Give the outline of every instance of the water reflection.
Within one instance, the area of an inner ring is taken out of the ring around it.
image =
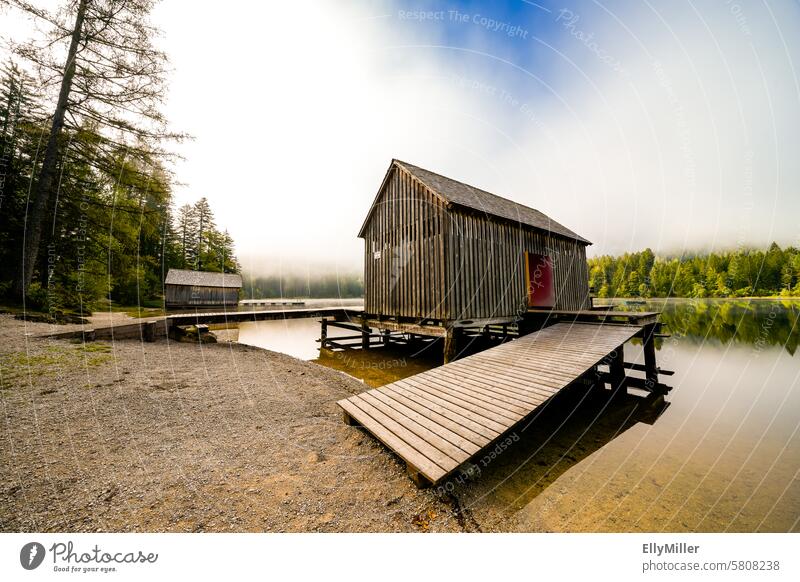
[[[481,477],[456,489],[461,505],[488,529],[530,531],[798,531],[800,524],[800,360],[797,356],[799,303],[784,301],[673,300],[619,308],[662,311],[662,320],[671,336],[657,343],[659,366],[676,371],[668,383],[675,387],[667,398],[669,408],[632,396],[609,400],[606,393],[575,386],[550,403],[529,426],[519,428],[517,441],[502,454],[481,468]],[[248,343],[304,356],[362,379],[375,387],[441,364],[441,349],[435,344],[420,351],[394,348],[319,354],[314,340],[319,336],[319,323],[297,320],[260,324],[243,334]],[[640,359],[640,345],[626,345],[626,361]]]
[[[619,304],[618,309],[646,311],[654,310],[662,312],[660,320],[665,324],[669,332],[696,344],[714,341],[725,344],[733,342],[761,347],[770,346],[782,346],[789,354],[794,355],[800,342],[800,301],[778,300],[719,300],[697,299],[689,300],[652,301],[641,305]]]
[[[566,471],[639,423],[653,425],[670,405],[662,396],[645,397],[625,394],[610,398],[610,390],[596,387],[590,389],[577,385],[560,393],[513,431],[514,446],[497,454],[491,449],[473,459],[480,474],[480,487],[471,487],[461,500],[470,505],[480,496],[490,494],[507,510],[512,512],[520,510],[555,481]],[[453,488],[454,481],[441,484],[445,490]]]

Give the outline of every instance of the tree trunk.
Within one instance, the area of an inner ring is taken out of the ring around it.
[[[27,215],[25,232],[23,237],[24,241],[18,278],[15,282],[15,294],[19,299],[23,299],[31,283],[38,254],[48,201],[52,188],[58,154],[58,143],[64,124],[64,120],[76,67],[76,57],[79,43],[81,39],[86,10],[87,0],[80,0],[72,34],[58,99],[40,172],[35,191],[33,206]]]

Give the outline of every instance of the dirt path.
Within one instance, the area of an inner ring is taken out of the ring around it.
[[[135,341],[99,342],[83,345],[39,337],[54,326],[19,321],[0,314],[0,531],[461,531],[477,527],[476,522],[457,517],[451,504],[430,490],[417,490],[406,476],[404,466],[366,433],[342,424],[336,400],[365,389],[361,383],[338,372],[280,354],[236,344],[197,345],[162,341],[143,344]]]

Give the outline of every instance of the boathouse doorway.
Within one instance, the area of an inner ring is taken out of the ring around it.
[[[526,252],[526,277],[528,293],[528,307],[548,307],[552,308],[555,304],[555,292],[554,287],[553,264],[551,257],[541,254]]]

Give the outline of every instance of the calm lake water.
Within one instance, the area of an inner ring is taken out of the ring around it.
[[[635,396],[610,401],[605,394],[576,386],[560,395],[532,422],[519,428],[515,444],[489,463],[475,460],[482,474],[470,484],[455,486],[463,507],[492,528],[540,531],[800,531],[800,354],[800,302],[776,301],[671,300],[638,305],[619,305],[619,309],[660,310],[670,338],[658,341],[658,365],[676,374],[661,379],[674,387],[663,403],[651,403]],[[286,353],[342,370],[375,387],[441,364],[441,349],[435,345],[415,354],[401,348],[321,354],[318,349],[319,323],[310,319],[242,324],[238,341]],[[639,345],[627,344],[626,361],[641,360]],[[353,333],[330,329],[329,336]]]

